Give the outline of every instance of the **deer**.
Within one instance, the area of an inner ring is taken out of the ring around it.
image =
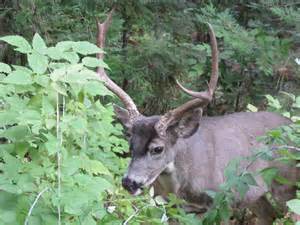
[[[250,156],[254,148],[261,146],[256,138],[265,134],[268,130],[292,123],[289,119],[270,112],[238,112],[226,115],[213,117],[203,116],[203,110],[211,101],[217,86],[219,73],[218,68],[218,53],[217,40],[212,26],[208,23],[211,48],[211,74],[207,90],[198,92],[185,88],[180,82],[176,81],[180,90],[192,97],[192,99],[162,115],[145,116],[141,114],[131,97],[114,82],[108,76],[104,68],[98,68],[97,72],[104,85],[119,98],[125,107],[114,105],[114,110],[117,118],[122,124],[129,135],[129,142],[131,158],[127,171],[122,180],[122,186],[133,195],[141,194],[144,188],[154,185],[155,193],[164,196],[172,193],[188,202],[183,207],[187,212],[202,213],[211,207],[213,200],[206,192],[206,190],[218,190],[219,185],[225,181],[224,170],[229,162],[237,156]],[[268,188],[261,178],[256,178],[257,186],[251,186],[243,201],[254,213],[258,218],[258,225],[271,225],[274,217],[272,206],[265,197]],[[105,39],[107,31],[112,19],[113,9],[103,23],[98,22],[97,44],[102,50],[105,46]],[[295,187],[286,187],[273,192],[282,202],[293,197]],[[269,167],[269,162],[258,160],[248,168],[253,171]],[[284,168],[281,173],[296,180],[296,171]],[[104,53],[99,53],[97,57],[103,61]],[[278,185],[274,184],[271,189],[275,190]]]

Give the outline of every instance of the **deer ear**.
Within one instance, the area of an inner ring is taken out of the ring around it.
[[[114,106],[114,111],[118,120],[120,120],[120,121],[122,124],[126,129],[130,129],[131,127],[130,118],[128,110],[125,109],[119,106],[115,105]]]
[[[187,112],[179,119],[173,123],[172,124],[172,125],[167,128],[167,133],[171,135],[175,138],[187,138],[193,135],[197,130],[199,126],[200,120],[200,119],[202,116],[202,110],[203,109],[199,108],[192,111],[188,112]]]

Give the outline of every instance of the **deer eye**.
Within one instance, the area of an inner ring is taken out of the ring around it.
[[[164,149],[162,146],[158,146],[158,147],[153,148],[150,150],[150,154],[153,155],[157,155],[162,153]]]

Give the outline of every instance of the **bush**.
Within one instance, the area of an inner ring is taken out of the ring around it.
[[[116,176],[121,174],[125,165],[125,161],[116,157],[115,153],[120,153],[127,149],[127,142],[120,138],[122,130],[120,125],[112,123],[113,112],[111,105],[103,105],[98,99],[112,95],[99,80],[98,76],[92,69],[98,66],[107,67],[106,63],[88,55],[103,51],[96,46],[87,42],[59,42],[55,47],[47,47],[39,35],[35,34],[31,45],[22,36],[7,36],[0,39],[15,47],[15,51],[27,55],[28,67],[0,63],[0,100],[1,104],[0,119],[1,128],[0,133],[1,140],[0,165],[1,176],[0,187],[0,203],[1,224],[23,224],[25,220],[30,224],[57,224],[57,214],[61,215],[61,221],[65,224],[96,224],[96,221],[104,217],[107,213],[103,206],[108,197],[116,190]]]

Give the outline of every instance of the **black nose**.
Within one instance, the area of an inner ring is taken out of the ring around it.
[[[122,185],[126,190],[132,194],[133,194],[143,185],[140,183],[135,182],[137,181],[132,180],[127,177],[124,177],[122,180]]]

